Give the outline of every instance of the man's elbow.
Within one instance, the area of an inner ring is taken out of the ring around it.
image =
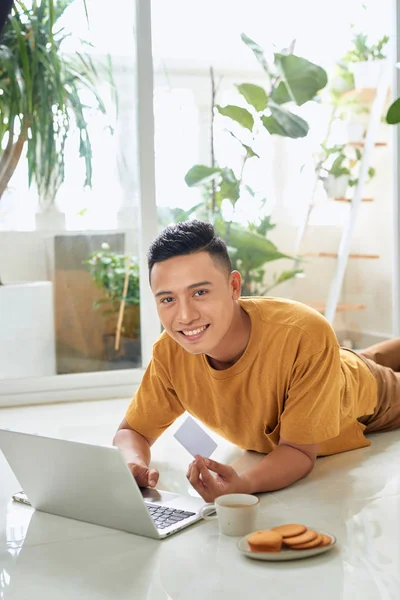
[[[311,457],[307,457],[309,458],[309,466],[304,475],[303,474],[303,478],[308,477],[306,476],[310,475],[314,468],[316,463],[316,459],[314,458],[313,460]]]

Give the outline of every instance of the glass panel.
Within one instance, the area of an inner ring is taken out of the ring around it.
[[[39,57],[38,45],[24,45],[31,54],[28,73],[24,72],[23,55],[13,50],[13,64],[20,66],[21,80],[32,106],[21,107],[35,115],[29,119],[15,118],[14,144],[26,129],[26,139],[17,166],[0,199],[0,294],[0,379],[35,377],[133,368],[141,365],[138,257],[138,205],[135,74],[136,70],[134,30],[135,24],[134,2],[120,0],[117,9],[109,10],[107,3],[86,0],[89,23],[88,27],[83,2],[55,3],[56,19],[53,29],[55,47],[53,52],[47,36],[49,15],[40,13],[42,5],[48,7],[48,0],[25,3],[26,13],[21,16],[24,36],[32,25],[38,40],[41,35],[47,62]],[[9,89],[0,96],[2,156],[4,160],[10,137],[8,123],[12,108]],[[4,33],[3,44],[14,50],[14,33],[9,25]],[[24,5],[16,3],[15,10],[22,11]],[[34,71],[36,62],[41,62],[40,70]],[[50,144],[47,138],[56,139],[55,144]],[[4,173],[0,168],[0,187]],[[50,109],[45,110],[46,96]],[[47,158],[51,167],[46,172]]]
[[[246,4],[224,0],[217,2],[206,0],[194,11],[192,5],[179,0],[152,0],[152,19],[155,80],[156,182],[159,226],[195,217],[214,220],[231,246],[235,265],[241,271],[244,282],[242,293],[284,296],[315,305],[323,313],[334,275],[335,257],[346,225],[360,165],[363,138],[371,109],[371,93],[359,93],[369,85],[357,83],[355,64],[361,62],[365,53],[370,63],[377,63],[382,37],[392,35],[393,5],[389,0],[383,2],[349,3],[344,0],[329,4],[313,0],[302,2],[286,0],[272,6],[261,0],[249,0]],[[379,125],[371,166],[377,171],[364,187],[364,197],[374,202],[363,203],[352,242],[353,252],[362,259],[348,263],[341,299],[345,312],[337,312],[335,326],[342,331],[372,330],[391,336],[390,295],[378,301],[376,290],[390,287],[392,277],[392,242],[390,235],[393,212],[391,204],[392,157],[391,128],[382,121]],[[243,32],[264,49],[267,61],[274,66],[274,53],[290,48],[294,40],[294,53],[323,68],[328,74],[328,86],[321,92],[318,102],[308,101],[299,105],[287,104],[294,120],[299,116],[309,124],[309,135],[292,139],[281,131],[269,133],[259,118],[259,129],[245,126],[241,120],[221,115],[215,106],[237,105],[254,116],[255,108],[237,89],[237,84],[250,83],[271,92],[276,72],[270,80],[250,49],[240,40]],[[316,171],[331,119],[333,98],[330,94],[336,85],[343,96],[328,144],[346,146],[345,164],[351,172],[346,198],[335,197],[348,202],[334,202],[326,180],[336,155],[331,155],[318,175]],[[204,185],[185,185],[185,176],[195,164],[225,170],[216,177],[213,192],[210,180]],[[312,209],[301,248],[296,244],[312,202]],[[300,263],[279,254],[292,255],[314,253]],[[347,65],[344,82],[337,76],[338,60]],[[233,243],[226,223],[232,223],[240,234]],[[382,48],[382,56],[391,57],[390,39]],[[345,99],[342,84],[350,84],[356,87]],[[379,262],[364,260],[364,256],[379,256]],[[367,310],[354,312],[356,307],[365,305]],[[361,138],[352,138],[356,128]],[[253,151],[260,157],[246,156]]]

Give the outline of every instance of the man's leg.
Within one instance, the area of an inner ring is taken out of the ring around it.
[[[378,364],[391,369],[396,372],[400,372],[400,338],[393,339],[378,343],[363,350],[358,353],[365,358],[369,359]]]
[[[400,339],[398,338],[376,344],[365,349],[357,353],[366,361],[377,382],[378,400],[377,406],[373,415],[358,419],[366,425],[366,432],[385,431],[389,431],[400,427]]]

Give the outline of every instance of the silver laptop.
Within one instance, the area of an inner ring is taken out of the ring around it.
[[[140,490],[119,449],[112,446],[101,446],[0,429],[0,448],[31,504],[36,510],[124,531],[156,539],[163,539],[201,519],[200,511],[204,504],[203,499],[152,489]]]

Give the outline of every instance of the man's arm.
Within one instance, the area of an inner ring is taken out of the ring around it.
[[[191,484],[206,502],[213,502],[218,496],[231,493],[254,493],[269,492],[281,489],[307,476],[313,470],[318,450],[318,444],[302,445],[297,445],[287,442],[281,438],[278,446],[267,456],[262,459],[254,466],[239,474],[230,466],[197,456],[188,469],[187,477]],[[216,478],[209,472],[217,473]]]
[[[302,445],[291,444],[281,438],[278,446],[268,455],[263,458],[255,465],[243,472],[240,476],[243,482],[245,489],[245,493],[267,492],[282,489],[307,476],[313,470],[318,452],[318,444]]]
[[[117,446],[121,451],[127,463],[139,486],[145,487],[146,486],[155,487],[158,481],[159,475],[158,470],[149,468],[151,456],[150,446],[156,441],[142,435],[130,427],[129,423],[124,418],[117,431],[113,441],[113,445]]]

